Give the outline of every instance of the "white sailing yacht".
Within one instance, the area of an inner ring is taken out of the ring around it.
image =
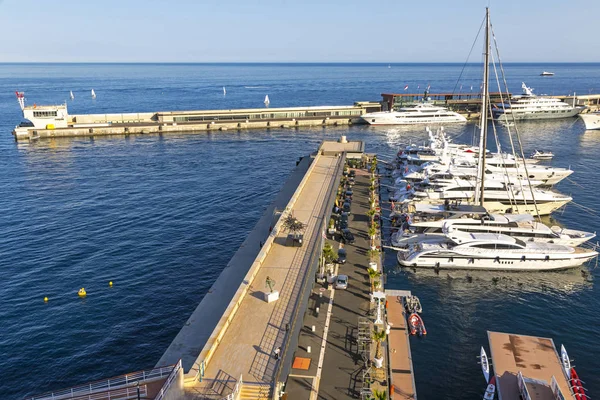
[[[92,99],[95,99],[96,98],[96,94],[93,88],[91,91],[91,95]]]
[[[72,91],[70,91],[70,99],[73,100],[74,99],[74,95]]]
[[[268,108],[270,103],[269,97],[267,94],[265,97],[264,103],[267,108]]]

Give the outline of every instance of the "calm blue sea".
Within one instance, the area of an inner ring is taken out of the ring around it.
[[[391,159],[401,143],[424,140],[423,128],[373,128],[362,126],[326,129],[231,131],[223,133],[46,140],[33,143],[14,143],[10,131],[22,119],[13,91],[24,91],[29,105],[65,102],[71,89],[76,98],[68,103],[70,114],[259,107],[268,93],[272,107],[307,105],[341,105],[360,100],[380,100],[380,92],[420,92],[429,84],[432,92],[479,90],[481,66],[468,64],[459,83],[462,64],[294,64],[4,64],[0,66],[0,339],[0,398],[9,400],[153,366],[271,201],[298,158],[315,150],[321,140],[346,135],[351,139],[367,141],[367,150]],[[558,346],[564,342],[592,396],[600,396],[600,358],[596,357],[600,335],[600,291],[593,281],[599,270],[580,270],[551,274],[476,275],[416,273],[398,270],[393,255],[387,255],[388,287],[408,288],[421,297],[428,337],[411,342],[419,398],[480,398],[485,386],[476,358],[480,345],[487,345],[487,329],[552,337]],[[585,131],[582,122],[571,119],[555,122],[526,123],[520,127],[526,152],[545,148],[557,154],[552,164],[575,169],[570,181],[562,182],[557,189],[574,196],[576,204],[555,216],[556,222],[574,228],[596,231],[600,226],[596,183],[599,179],[600,132]],[[600,64],[509,64],[505,66],[510,89],[519,93],[522,80],[541,94],[600,93]],[[475,125],[447,127],[455,141],[471,142]],[[552,79],[538,76],[543,69],[557,73]],[[89,295],[81,300],[76,293],[83,286]],[[98,97],[93,101],[89,94],[93,87]]]

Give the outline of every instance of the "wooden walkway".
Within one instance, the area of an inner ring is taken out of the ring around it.
[[[414,374],[409,339],[409,334],[407,328],[407,320],[404,307],[400,298],[402,297],[386,291],[388,304],[387,313],[388,322],[391,326],[390,334],[388,336],[388,340],[390,371],[390,387],[394,387],[390,397],[393,400],[400,399],[416,399],[416,389],[414,381]]]
[[[487,331],[491,352],[490,356],[493,366],[493,371],[496,376],[499,400],[519,399],[518,379],[517,374],[521,372],[532,400],[542,400],[555,398],[550,387],[552,377],[554,376],[565,399],[572,399],[573,396],[558,354],[552,339],[546,338]]]

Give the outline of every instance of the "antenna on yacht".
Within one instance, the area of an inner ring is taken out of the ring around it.
[[[16,91],[16,96],[21,109],[23,111],[25,107],[24,102],[25,101],[24,96],[24,92],[20,92]]]
[[[482,89],[482,93],[480,129],[479,149],[478,162],[478,172],[477,176],[479,185],[476,186],[475,195],[475,201],[479,203],[482,207],[484,203],[484,188],[485,166],[485,156],[487,144],[487,128],[488,96],[489,72],[489,64],[490,42],[489,32],[490,26],[489,7],[486,7],[486,20],[485,41],[484,72]]]

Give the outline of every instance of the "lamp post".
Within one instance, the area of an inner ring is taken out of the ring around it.
[[[141,400],[140,389],[139,385],[139,381],[136,381],[135,385],[137,393],[137,400]]]

